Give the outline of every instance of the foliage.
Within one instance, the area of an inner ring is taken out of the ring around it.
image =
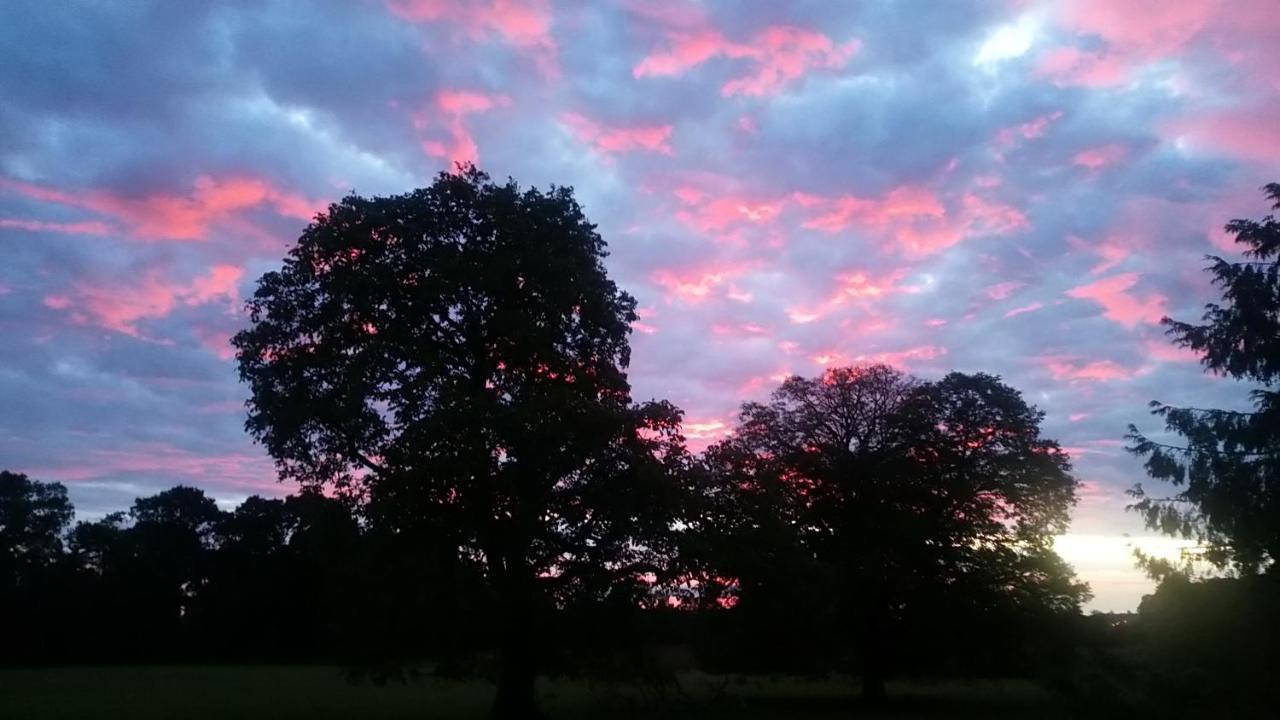
[[[275,457],[282,476],[312,486],[330,485],[364,500],[374,523],[435,535],[434,552],[452,552],[459,564],[477,565],[502,608],[506,658],[498,705],[503,706],[509,688],[520,685],[519,712],[530,712],[534,655],[547,638],[535,638],[543,609],[618,592],[636,594],[636,577],[661,569],[656,561],[672,516],[662,509],[673,474],[685,463],[677,409],[667,403],[632,404],[626,374],[635,301],[606,277],[605,245],[567,188],[521,190],[513,181],[499,186],[471,166],[408,195],[369,199],[349,195],[305,229],[281,270],[264,275],[248,307],[253,326],[235,336],[241,377],[252,389],[247,428]]]
[[[1053,612],[1075,612],[1087,592],[1050,550],[1051,535],[1064,531],[1076,484],[1064,451],[1039,435],[1041,413],[993,376],[953,373],[936,382],[923,382],[886,366],[832,369],[819,378],[790,377],[765,404],[745,403],[735,435],[707,451],[707,512],[691,532],[740,588],[743,609],[762,603],[775,605],[774,619],[797,609],[777,600],[797,585],[830,602],[819,605],[835,622],[827,636],[851,635],[859,639],[867,693],[876,695],[890,646],[886,634],[933,597],[990,608],[994,603]]]
[[[31,480],[23,474],[0,470],[0,590],[15,590],[33,581],[33,575],[56,562],[63,551],[63,535],[73,516],[73,509],[67,497],[66,488],[59,483],[45,483]]]
[[[1208,303],[1200,325],[1164,318],[1167,331],[1177,345],[1199,353],[1206,370],[1257,385],[1250,393],[1253,411],[1181,407],[1152,402],[1152,412],[1163,420],[1166,433],[1179,439],[1178,443],[1166,443],[1129,426],[1130,451],[1146,457],[1146,471],[1152,478],[1170,483],[1177,490],[1169,497],[1150,496],[1140,484],[1130,492],[1137,499],[1131,507],[1142,514],[1148,527],[1200,541],[1204,558],[1216,566],[1247,574],[1261,571],[1280,556],[1280,396],[1273,386],[1280,377],[1280,221],[1269,215],[1260,221],[1237,219],[1224,227],[1243,248],[1244,261],[1231,261],[1211,256],[1208,271],[1222,294],[1222,303]],[[1280,209],[1280,183],[1264,188],[1275,208]]]

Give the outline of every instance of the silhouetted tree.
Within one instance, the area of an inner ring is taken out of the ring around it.
[[[123,582],[132,594],[128,611],[133,617],[134,628],[141,639],[150,643],[138,649],[144,655],[165,656],[175,652],[200,652],[187,632],[190,625],[187,620],[208,580],[219,527],[225,515],[201,489],[185,486],[177,486],[148,497],[138,498],[128,513],[133,523],[120,538],[122,546],[117,556],[119,563],[113,570],[120,575],[112,580]]]
[[[427,528],[436,539],[427,552],[447,550],[462,564],[478,564],[501,609],[501,659],[494,717],[535,717],[534,689],[539,650],[553,639],[540,634],[543,611],[575,593],[607,594],[651,569],[671,522],[654,491],[683,460],[678,411],[663,403],[633,407],[625,373],[635,301],[608,280],[602,263],[606,247],[567,188],[521,190],[513,181],[499,186],[474,168],[464,168],[408,195],[370,199],[350,195],[306,228],[281,270],[264,275],[248,307],[253,326],[235,336],[241,377],[253,391],[247,428],[274,456],[282,476],[309,485],[329,485],[358,494],[373,508],[370,515],[408,530]]]
[[[13,592],[32,580],[34,575],[56,564],[62,556],[64,535],[73,517],[74,510],[67,497],[66,489],[61,483],[47,483],[31,480],[26,475],[0,470],[0,592]]]
[[[79,521],[68,535],[68,548],[74,564],[79,570],[100,576],[110,567],[114,567],[122,561],[117,555],[123,550],[121,539],[127,527],[127,516],[124,511],[111,512],[98,521]]]
[[[1222,292],[1222,303],[1208,303],[1200,325],[1163,319],[1172,341],[1201,355],[1201,363],[1212,372],[1257,384],[1250,394],[1253,412],[1175,406],[1152,402],[1153,413],[1162,418],[1167,432],[1178,440],[1169,444],[1149,437],[1132,424],[1129,429],[1130,451],[1146,457],[1146,471],[1152,478],[1170,483],[1177,489],[1171,497],[1151,497],[1140,484],[1129,492],[1137,499],[1132,507],[1143,514],[1148,527],[1200,541],[1204,560],[1248,575],[1272,566],[1280,555],[1280,394],[1273,387],[1280,378],[1280,221],[1269,215],[1260,221],[1236,219],[1224,226],[1242,248],[1246,260],[1234,262],[1210,255],[1208,271]],[[1280,184],[1269,184],[1264,190],[1276,208],[1280,210]]]
[[[64,536],[74,514],[63,484],[34,481],[22,474],[0,470],[0,615],[6,627],[0,645],[0,660],[47,661],[61,652],[66,639],[66,624],[61,616],[71,600],[70,594],[62,582]]]
[[[1040,437],[1041,413],[993,376],[952,373],[938,382],[921,382],[886,366],[832,369],[819,378],[791,377],[763,404],[745,403],[735,435],[707,451],[713,489],[739,508],[726,522],[723,513],[693,530],[748,544],[723,572],[737,574],[744,589],[743,606],[749,606],[752,586],[758,583],[786,586],[799,558],[806,555],[826,569],[825,592],[838,600],[837,618],[849,618],[863,659],[863,695],[872,700],[882,697],[889,634],[923,597],[1002,599],[1074,613],[1086,589],[1071,580],[1068,569],[1051,553],[1051,535],[1065,530],[1076,487],[1066,455],[1055,442]],[[762,580],[750,577],[759,568]]]

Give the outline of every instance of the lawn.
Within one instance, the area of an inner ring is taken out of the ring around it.
[[[322,667],[256,666],[174,666],[35,669],[0,669],[0,718],[7,720],[200,720],[219,718],[288,720],[387,719],[443,720],[484,719],[493,688],[482,682],[459,682],[428,678],[380,687],[349,683],[338,669]],[[625,686],[608,686],[568,680],[548,680],[540,683],[540,697],[549,717],[558,719],[607,717],[730,718],[1017,718],[1031,717],[1042,720],[1063,716],[1053,699],[1034,685],[1016,681],[890,685],[890,705],[875,712],[860,706],[848,679],[730,678],[689,674],[681,677],[679,690],[663,701]]]

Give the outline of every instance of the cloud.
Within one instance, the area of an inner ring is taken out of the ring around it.
[[[697,267],[678,269],[660,269],[654,272],[651,280],[668,291],[667,301],[677,299],[689,302],[696,302],[712,297],[717,291],[724,293],[728,291],[728,283],[745,271],[745,267],[726,265],[727,266]]]
[[[1070,289],[1066,293],[1069,297],[1092,301],[1102,306],[1104,317],[1127,327],[1132,327],[1141,323],[1158,323],[1166,314],[1166,298],[1158,293],[1150,293],[1140,297],[1129,291],[1138,283],[1141,276],[1136,273],[1122,273]]]
[[[1280,112],[1280,101],[1267,104],[1199,113],[1173,121],[1165,132],[1176,144],[1211,152],[1220,152],[1246,160],[1263,161],[1275,163],[1280,162],[1280,124],[1275,120]]]
[[[1116,380],[1128,380],[1134,376],[1134,372],[1110,360],[1096,361],[1081,363],[1065,360],[1049,360],[1046,366],[1053,378],[1057,380],[1099,382],[1106,382]]]
[[[1038,302],[1034,302],[1030,304],[1012,309],[1006,312],[1004,316],[1007,318],[1011,318],[1019,315],[1036,311],[1041,309],[1044,307],[1043,303]]]
[[[793,323],[804,324],[818,320],[842,308],[855,304],[867,307],[894,294],[921,292],[920,286],[904,282],[908,273],[905,269],[898,269],[879,278],[862,271],[853,271],[837,274],[834,279],[836,287],[821,303],[811,306],[788,306],[786,313]]]
[[[1125,146],[1115,143],[1097,147],[1087,148],[1073,155],[1073,163],[1092,171],[1098,170],[1107,166],[1115,164],[1125,159],[1128,155],[1128,150]]]
[[[111,232],[105,223],[98,221],[60,222],[52,222],[28,219],[0,218],[0,229],[23,230],[34,232],[48,232],[70,234],[105,235]]]
[[[511,98],[500,94],[491,94],[470,90],[444,89],[437,93],[430,108],[415,114],[413,118],[414,126],[420,130],[430,130],[442,125],[447,138],[423,140],[422,149],[428,155],[446,160],[451,168],[458,164],[477,164],[480,158],[476,143],[464,121],[467,116],[510,106]]]
[[[184,283],[173,283],[151,271],[138,282],[127,284],[111,281],[100,284],[80,283],[71,294],[51,294],[44,298],[44,306],[55,310],[69,311],[71,319],[80,324],[90,324],[140,339],[147,339],[138,325],[142,322],[166,317],[180,307],[200,305],[222,300],[232,305],[239,299],[238,286],[243,276],[243,268],[229,265],[218,265]]]
[[[970,192],[963,193],[958,202],[945,206],[935,193],[925,188],[901,185],[877,200],[848,196],[826,198],[805,194],[796,194],[796,201],[812,213],[802,227],[830,233],[840,232],[852,227],[869,230],[880,235],[886,247],[894,247],[909,256],[925,256],[938,253],[970,237],[993,234],[1003,235],[1027,228],[1028,222],[1024,214],[1015,208]]]
[[[1025,286],[1025,283],[1014,281],[1005,281],[985,288],[984,293],[987,297],[993,300],[1001,300],[1006,299],[1012,295],[1015,291]]]
[[[260,179],[249,177],[216,178],[201,176],[195,180],[193,189],[186,195],[158,193],[135,197],[100,190],[68,191],[7,178],[0,177],[0,191],[20,195],[34,200],[88,210],[121,223],[123,232],[136,239],[147,241],[162,240],[205,240],[213,225],[233,218],[238,212],[269,204],[279,215],[307,221],[318,211],[320,204],[275,187]],[[59,223],[26,227],[31,230],[107,234],[107,226],[100,222],[86,221],[74,223]]]
[[[800,27],[778,25],[767,27],[747,42],[731,42],[718,31],[707,29],[694,32],[674,31],[668,35],[666,47],[651,53],[634,66],[633,75],[638,78],[680,75],[715,58],[747,61],[755,66],[751,72],[726,81],[721,87],[721,95],[769,96],[777,94],[786,86],[814,70],[837,70],[845,67],[860,47],[856,39],[837,44],[827,35]]]
[[[672,128],[671,124],[659,125],[605,126],[578,113],[568,112],[561,115],[562,123],[576,139],[595,148],[599,152],[606,154],[614,154],[633,151],[646,151],[669,155],[673,153],[670,143]]]
[[[532,56],[543,72],[554,76],[558,71],[556,60],[557,45],[552,34],[553,17],[549,4],[543,0],[389,0],[388,7],[393,14],[410,22],[417,23],[449,22],[456,25],[472,38],[477,40],[493,36]]]

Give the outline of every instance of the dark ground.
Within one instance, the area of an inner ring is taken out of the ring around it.
[[[257,666],[167,666],[35,669],[0,669],[0,718],[7,720],[146,720],[234,718],[239,719],[312,720],[413,718],[417,720],[485,718],[492,687],[482,682],[461,682],[427,678],[377,687],[369,683],[351,684],[339,669],[324,667]],[[681,676],[679,688],[660,691],[565,680],[546,680],[540,684],[540,698],[549,718],[741,718],[1033,718],[1043,720],[1065,717],[1051,696],[1034,685],[1019,681],[890,685],[891,703],[877,711],[860,706],[849,678],[806,680],[793,678],[729,677],[688,674]]]

